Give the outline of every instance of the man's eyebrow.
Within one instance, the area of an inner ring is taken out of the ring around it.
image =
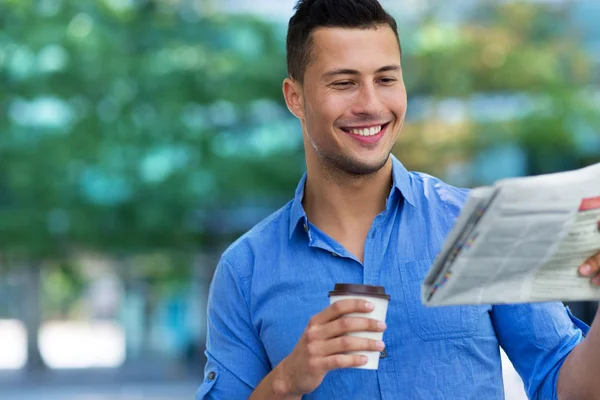
[[[323,77],[332,77],[336,75],[360,75],[360,72],[356,70],[348,69],[334,69],[323,74]]]
[[[323,74],[323,77],[330,77],[338,75],[360,75],[359,71],[351,69],[341,68],[343,69],[335,69],[327,72]],[[401,66],[397,64],[394,65],[390,65],[384,66],[378,69],[375,73],[387,72],[392,71],[401,71]]]
[[[375,72],[377,73],[392,71],[401,71],[401,66],[398,64],[394,64],[396,65],[390,65],[382,67]]]

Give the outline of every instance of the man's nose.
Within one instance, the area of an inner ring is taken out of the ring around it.
[[[364,84],[361,88],[353,108],[353,113],[359,115],[376,115],[382,112],[382,104],[380,100],[379,95],[376,88],[373,84]]]

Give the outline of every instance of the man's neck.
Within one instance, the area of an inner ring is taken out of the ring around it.
[[[371,175],[357,176],[343,173],[324,170],[322,166],[316,165],[308,166],[303,205],[309,220],[324,231],[347,233],[357,230],[363,231],[369,229],[374,218],[385,209],[386,202],[392,183],[392,161],[391,156],[382,169]]]

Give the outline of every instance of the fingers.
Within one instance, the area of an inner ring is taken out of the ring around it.
[[[335,302],[320,313],[312,317],[305,333],[304,351],[310,370],[323,371],[329,371],[335,369],[348,368],[361,366],[367,363],[368,357],[346,353],[356,351],[381,351],[385,347],[383,342],[371,339],[346,336],[349,332],[383,332],[386,328],[386,324],[370,318],[347,316],[352,313],[368,313],[374,310],[374,304],[358,299],[348,299]]]
[[[346,299],[335,302],[318,314],[312,317],[309,326],[314,325],[321,325],[337,319],[343,315],[356,312],[361,313],[368,313],[374,310],[374,306],[372,303],[359,299]]]
[[[368,358],[363,355],[357,355],[337,354],[331,356],[312,359],[310,367],[314,370],[319,370],[330,371],[336,369],[349,368],[361,366],[368,362]]]
[[[342,317],[323,325],[317,325],[310,327],[307,332],[307,336],[310,341],[326,340],[344,335],[344,334],[352,332],[383,332],[386,328],[386,324],[380,321],[368,318],[356,317]]]
[[[320,341],[309,344],[307,348],[310,357],[323,357],[355,351],[374,351],[381,352],[385,347],[384,342],[376,340],[349,336],[344,336],[326,341]]]
[[[600,285],[600,253],[597,254],[586,261],[579,269],[579,273],[583,276],[592,278],[592,283],[595,285]]]

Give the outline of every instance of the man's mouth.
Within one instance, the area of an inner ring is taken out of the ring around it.
[[[360,136],[369,137],[374,136],[380,133],[390,123],[384,123],[386,124],[364,127],[349,128],[351,127],[341,128],[345,132]]]
[[[362,144],[371,147],[375,145],[383,138],[387,131],[387,127],[389,126],[390,122],[380,125],[374,125],[355,127],[351,127],[341,128],[348,136]]]

